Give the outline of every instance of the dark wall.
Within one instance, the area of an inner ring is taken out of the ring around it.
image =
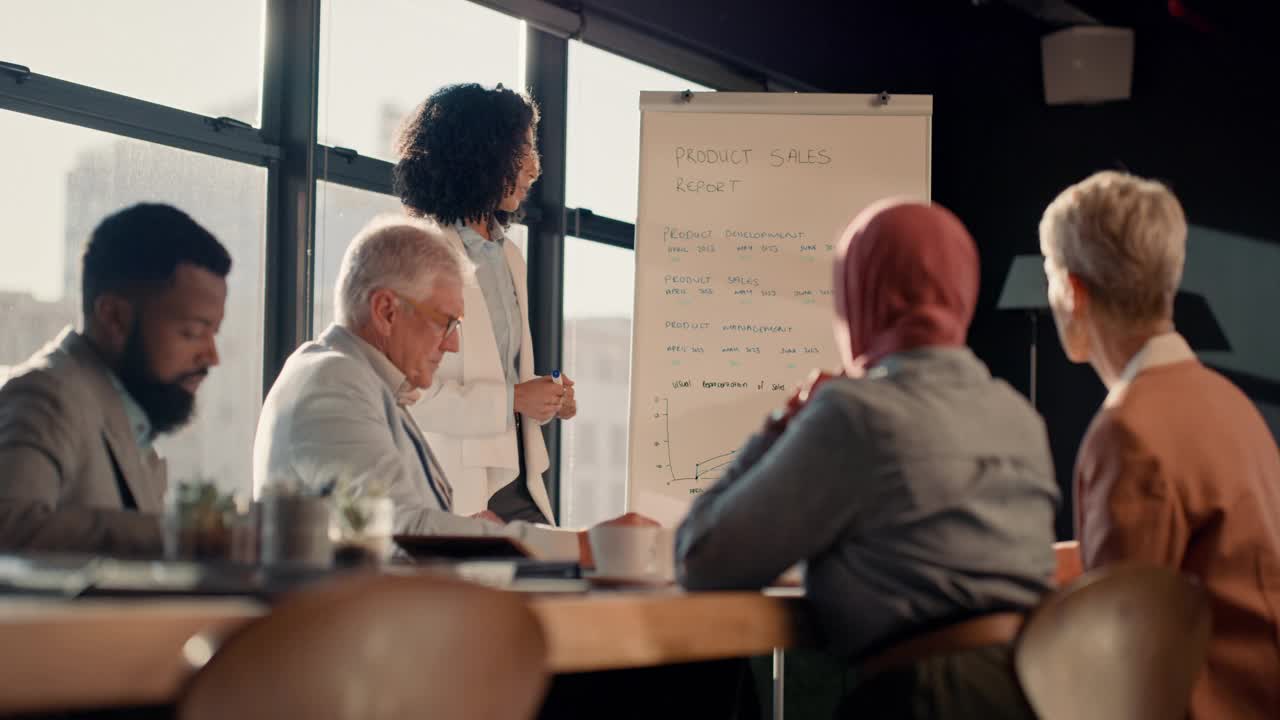
[[[983,293],[969,342],[997,375],[1026,390],[1029,374],[1029,322],[1025,316],[995,310],[995,302],[1012,257],[1038,251],[1037,224],[1042,210],[1061,189],[1097,170],[1113,168],[1162,179],[1178,194],[1193,224],[1261,241],[1263,252],[1252,252],[1249,262],[1270,263],[1275,271],[1254,274],[1280,285],[1280,215],[1273,210],[1280,165],[1280,124],[1267,108],[1276,83],[1273,62],[1253,40],[1197,31],[1159,12],[1129,14],[1137,35],[1132,100],[1089,107],[1048,107],[1043,103],[1039,37],[1050,28],[1002,4],[943,3],[930,0],[828,3],[796,1],[744,12],[742,3],[591,0],[587,5],[615,12],[672,38],[756,64],[835,92],[925,92],[934,94],[933,192],[935,200],[953,209],[970,227],[982,253]],[[1072,463],[1081,437],[1105,392],[1092,370],[1065,362],[1050,319],[1040,322],[1038,406],[1046,420],[1062,487],[1069,490]],[[1248,333],[1277,333],[1273,318],[1280,308],[1235,303],[1251,317],[1218,319],[1237,331],[1232,344],[1248,346]],[[1273,398],[1280,378],[1280,356],[1254,353],[1243,366],[1259,383],[1252,388]],[[1225,271],[1201,284],[1212,309],[1215,293],[1243,291]],[[1059,535],[1071,536],[1069,491],[1059,521]],[[1222,240],[1201,252],[1235,253],[1242,249]]]
[[[1038,252],[1037,223],[1043,208],[1063,187],[1101,169],[1116,168],[1163,180],[1179,195],[1191,223],[1254,238],[1280,240],[1280,217],[1271,211],[1280,159],[1275,120],[1266,112],[1268,76],[1222,42],[1166,21],[1138,27],[1132,100],[1091,107],[1049,107],[1043,104],[1039,57],[1039,31],[1019,30],[1019,19],[990,19],[1001,31],[976,31],[942,50],[935,98],[934,198],[957,212],[968,224],[982,249],[984,280],[982,303],[969,342],[998,375],[1024,387],[1028,373],[1028,319],[993,309],[1012,255]],[[1105,392],[1090,368],[1070,365],[1063,356],[1050,320],[1040,323],[1038,407],[1046,420],[1065,502],[1058,524],[1059,536],[1071,537],[1070,473],[1079,442]],[[1257,316],[1242,325],[1254,332],[1274,332],[1273,308],[1256,307]],[[1250,368],[1280,381],[1280,358],[1270,357]],[[1212,309],[1215,292],[1229,291],[1236,278],[1220,275],[1206,293]],[[1183,332],[1195,332],[1181,317],[1178,321]],[[1280,261],[1270,276],[1280,283]]]

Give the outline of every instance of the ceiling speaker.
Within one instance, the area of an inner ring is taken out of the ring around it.
[[[1075,104],[1089,104],[1129,99],[1131,90],[1134,49],[1134,34],[1132,29],[1097,25],[1084,25],[1071,27],[1043,36],[1041,40],[1044,90],[1046,103],[1050,105]]]

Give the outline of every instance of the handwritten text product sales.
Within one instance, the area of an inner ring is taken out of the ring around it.
[[[756,153],[756,148],[727,148],[688,146],[675,146],[673,153],[675,168],[679,170],[722,168],[744,168],[754,164],[770,168],[799,167],[820,167],[833,163],[831,152],[825,147],[785,148],[771,148],[766,152]],[[674,180],[677,193],[698,193],[711,194],[736,192],[744,181],[740,178],[706,177],[688,177],[678,174]]]

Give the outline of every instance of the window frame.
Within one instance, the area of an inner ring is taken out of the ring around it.
[[[317,134],[322,0],[264,0],[264,42],[260,128],[227,117],[216,118],[48,76],[20,64],[22,57],[0,57],[0,109],[261,167],[267,168],[267,222],[264,253],[263,398],[289,355],[314,332],[313,321],[318,180],[392,196],[392,163],[359,154],[358,150],[320,145]],[[566,128],[568,107],[568,43],[573,39],[718,90],[790,91],[815,89],[730,58],[705,53],[609,13],[587,8],[572,12],[545,0],[470,0],[527,22],[526,82],[542,113],[539,142],[543,152],[543,174],[525,207],[529,236],[529,317],[539,372],[557,368],[562,358],[565,235],[634,250],[634,224],[565,205]],[[552,462],[546,483],[556,512],[561,512],[559,422],[544,426]]]

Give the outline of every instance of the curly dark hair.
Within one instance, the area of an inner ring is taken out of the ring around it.
[[[501,86],[491,89],[472,83],[446,86],[435,92],[416,108],[401,127],[396,145],[399,158],[393,172],[394,189],[404,205],[414,213],[433,216],[442,223],[482,222],[491,217],[506,225],[509,219],[498,207],[502,199],[516,187],[522,159],[527,150],[526,135],[531,128],[535,131],[540,116],[536,104],[526,95]]]

